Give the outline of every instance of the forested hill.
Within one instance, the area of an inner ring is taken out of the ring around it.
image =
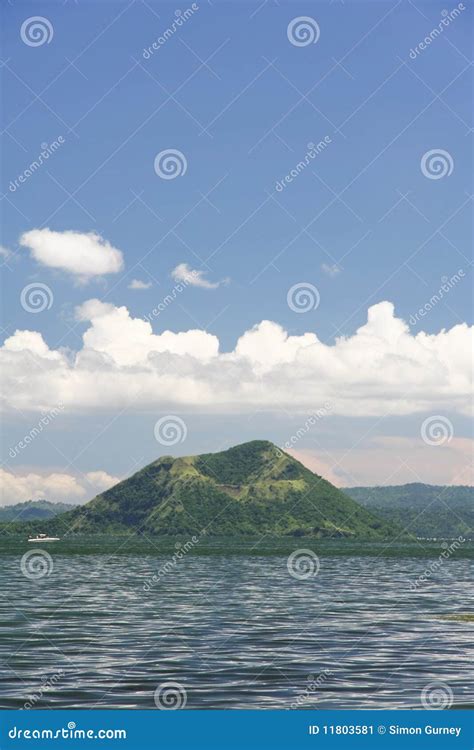
[[[454,538],[461,535],[471,539],[474,535],[474,486],[440,486],[416,483],[397,486],[361,487],[345,488],[344,492],[362,505],[387,521],[396,523],[406,528],[412,533],[420,537],[439,537]]]
[[[252,441],[219,453],[177,458],[163,456],[86,504],[53,519],[40,530],[55,534],[74,533],[122,534],[138,530],[149,535],[192,535],[205,529],[207,534],[217,536],[249,536],[266,534],[280,536],[313,537],[342,537],[380,539],[398,536],[399,531],[361,506],[327,481],[311,472],[300,463],[268,441]]]

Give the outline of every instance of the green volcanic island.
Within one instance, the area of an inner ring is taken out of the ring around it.
[[[163,456],[86,504],[48,520],[48,534],[125,534],[138,531],[148,535],[170,536],[199,534],[203,532],[211,536],[247,536],[267,534],[274,536],[322,538],[326,537],[379,539],[396,537],[399,533],[398,527],[375,516],[337,488],[267,441],[252,441],[219,453],[177,458]],[[42,531],[37,523],[28,524],[29,531]]]

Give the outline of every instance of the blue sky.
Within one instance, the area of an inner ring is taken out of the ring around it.
[[[322,343],[333,345],[336,336],[351,336],[366,322],[368,307],[386,300],[394,304],[396,317],[407,320],[438,291],[443,279],[463,269],[463,278],[413,329],[432,334],[472,320],[471,244],[472,234],[472,48],[472,8],[468,3],[425,50],[409,55],[455,6],[440,3],[384,2],[200,2],[182,25],[153,54],[143,54],[176,20],[176,5],[164,2],[12,2],[3,6],[3,127],[2,244],[10,253],[3,268],[4,339],[19,329],[39,331],[51,349],[79,350],[87,324],[76,319],[75,308],[93,297],[127,310],[132,318],[144,318],[174,286],[171,271],[182,262],[219,287],[189,286],[153,323],[154,334],[201,329],[219,338],[221,351],[232,351],[239,337],[264,319],[276,322],[294,337],[314,331]],[[151,459],[163,449],[149,440],[150,426],[162,412],[156,405],[146,414],[130,409],[107,429],[112,413],[65,413],[47,432],[52,442],[64,445],[66,463],[45,439],[37,440],[16,461],[15,472],[62,471],[71,460],[80,472],[103,470],[117,477],[127,470],[128,436],[132,434],[137,461]],[[239,405],[212,415],[198,401],[192,408],[178,411],[189,423],[187,444],[173,446],[173,452],[211,450],[262,434],[281,443],[302,418],[301,410],[275,408],[260,420],[256,406],[239,418]],[[123,254],[123,271],[85,280],[36,260],[18,240],[26,231],[48,228],[55,232],[97,233]],[[320,450],[350,449],[368,429],[372,436],[418,437],[424,411],[419,407],[375,425],[383,413],[334,414],[317,431],[302,438],[300,448],[321,457]],[[287,291],[300,282],[317,287],[320,305],[306,314],[296,314],[287,303]],[[34,316],[20,302],[25,284],[46,283],[55,300],[51,307]],[[162,180],[153,168],[156,154],[169,149],[181,151],[187,164],[185,175]],[[49,42],[34,47],[24,42],[19,30],[32,15],[45,18],[53,31]],[[297,17],[310,17],[319,29],[318,41],[298,47],[288,39],[288,24]],[[440,179],[427,179],[419,163],[430,150],[447,152],[452,171]],[[9,413],[8,448],[36,423],[29,407]],[[326,139],[329,144],[280,192],[274,188],[308,153],[308,143]],[[64,141],[45,163],[13,191],[11,185],[42,150],[60,137]],[[440,410],[455,425],[455,437],[469,438],[468,420],[454,399]],[[132,278],[151,284],[146,290],[129,289]],[[450,460],[440,479],[454,479]],[[364,469],[360,480],[383,480]],[[83,451],[90,435],[96,436],[94,447]],[[414,467],[429,481],[424,463]],[[371,464],[369,444],[363,460]]]

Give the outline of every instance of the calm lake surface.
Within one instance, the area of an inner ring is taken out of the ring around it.
[[[158,540],[119,544],[116,539],[74,540],[44,547],[52,559],[42,558],[47,574],[34,579],[39,569],[32,556],[21,565],[22,556],[33,548],[23,540],[0,540],[0,708],[77,708],[155,708],[154,692],[163,682],[178,682],[186,692],[188,708],[421,708],[421,693],[431,682],[441,682],[452,694],[452,708],[473,706],[472,667],[473,650],[472,623],[442,619],[447,615],[472,613],[472,543],[433,571],[433,564],[443,550],[441,543],[432,543],[428,555],[416,544],[393,547],[347,543],[292,542],[282,546],[267,540],[258,550],[251,541],[237,549],[224,541],[210,548],[199,544],[171,563],[179,543]],[[319,557],[319,574],[299,580],[288,573],[288,552],[309,546]],[[428,569],[429,577],[414,590],[413,582]]]

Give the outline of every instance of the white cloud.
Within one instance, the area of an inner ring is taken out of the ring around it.
[[[230,279],[224,279],[217,282],[210,282],[205,277],[205,272],[191,269],[189,265],[185,263],[181,263],[175,267],[171,273],[173,279],[178,282],[182,282],[192,286],[208,289],[215,289],[224,284],[228,283]]]
[[[325,273],[331,277],[334,277],[339,274],[341,270],[339,266],[337,264],[329,265],[330,264],[322,263],[321,268]]]
[[[0,245],[0,257],[4,258],[6,261],[12,254],[12,253],[8,248],[3,245]]]
[[[85,485],[86,491],[90,494],[93,488],[93,495],[107,490],[120,481],[119,477],[111,476],[106,472],[101,470],[89,472],[85,475],[87,482]]]
[[[60,402],[73,413],[109,409],[185,409],[219,413],[250,413],[256,410],[289,411],[303,414],[326,402],[331,404],[331,414],[349,416],[405,415],[424,412],[438,414],[454,412],[469,415],[472,410],[471,358],[473,330],[464,323],[434,335],[420,332],[414,336],[404,321],[396,317],[392,303],[382,302],[369,308],[367,322],[352,335],[338,338],[332,346],[322,343],[314,331],[292,337],[276,322],[264,321],[242,335],[231,352],[220,353],[218,338],[202,330],[154,334],[150,323],[132,316],[126,308],[90,299],[77,309],[77,318],[88,324],[80,351],[50,350],[39,332],[18,331],[8,338],[0,352],[0,364],[5,402],[24,411],[51,408]]]
[[[207,361],[217,355],[219,343],[217,337],[200,330],[193,330],[177,333],[165,331],[159,335],[153,334],[151,323],[138,318],[132,318],[126,306],[118,307],[93,299],[77,308],[76,315],[80,321],[89,321],[91,325],[83,336],[84,346],[83,353],[98,352],[107,356],[110,362],[122,366],[149,366],[151,357],[160,353],[167,353],[182,356],[190,356],[200,361]]]
[[[237,342],[233,358],[237,360],[249,361],[257,374],[273,371],[277,365],[292,364],[299,353],[302,353],[305,348],[319,343],[317,336],[312,333],[306,333],[300,336],[289,336],[282,327],[272,321],[263,321],[243,334]]]
[[[141,280],[135,279],[133,279],[128,286],[129,289],[134,290],[146,290],[152,287],[152,282],[145,282]]]
[[[38,356],[43,359],[57,360],[61,361],[62,357],[60,352],[50,350],[47,345],[42,336],[39,332],[24,330],[26,331],[16,331],[14,335],[5,340],[3,349],[8,352],[21,352],[28,351]]]
[[[122,253],[99,235],[95,233],[83,233],[72,231],[56,232],[46,228],[30,230],[21,235],[20,240],[21,245],[30,249],[32,257],[44,266],[63,270],[73,275],[81,281],[85,281],[108,274],[119,272],[123,267],[123,257]]]
[[[84,502],[117,483],[119,479],[102,471],[95,471],[82,475],[77,476],[63,473],[13,473],[0,468],[0,507],[36,499],[46,499],[52,502],[67,502],[75,504]]]

